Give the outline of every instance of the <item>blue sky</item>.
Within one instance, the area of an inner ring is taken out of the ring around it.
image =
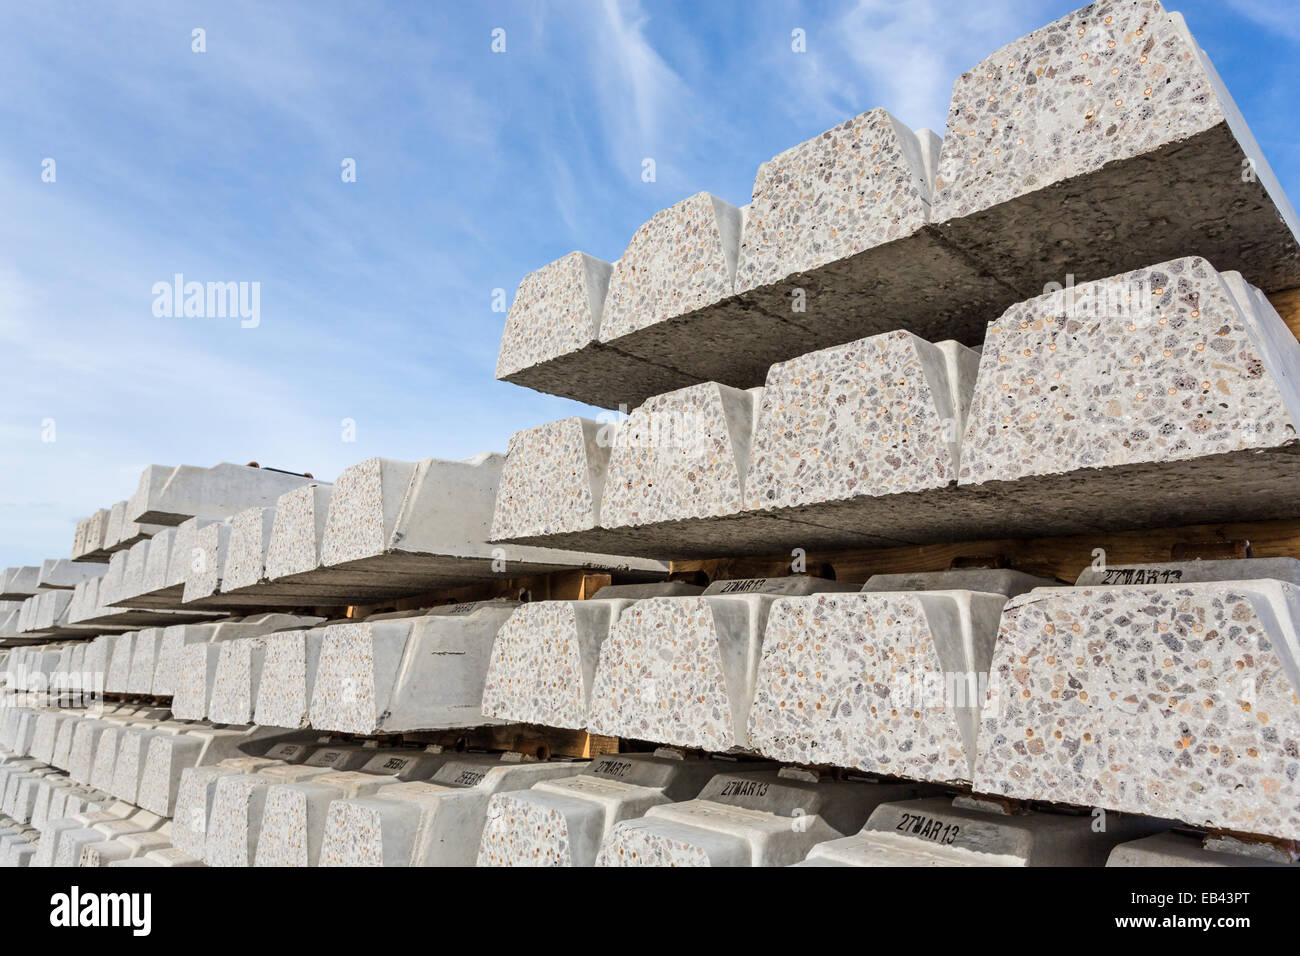
[[[0,11],[0,176],[4,215],[0,251],[0,567],[68,554],[76,519],[131,494],[145,465],[255,460],[332,479],[346,466],[371,456],[460,458],[505,446],[512,431],[582,411],[584,407],[492,379],[504,314],[491,310],[493,289],[512,296],[521,276],[574,249],[614,261],[638,226],[660,209],[702,189],[744,205],[759,162],[860,112],[882,105],[913,127],[943,128],[952,81],[994,49],[1075,8],[1076,2],[908,0],[901,2],[487,2],[465,3],[7,2]],[[1175,3],[1218,67],[1288,193],[1300,189],[1300,136],[1291,117],[1300,83],[1300,4],[1279,2]],[[260,282],[260,326],[241,329],[238,319],[156,318],[152,288],[177,273],[191,280]],[[806,31],[807,53],[790,52],[794,28]],[[641,181],[644,157],[656,159],[657,181]],[[356,160],[357,182],[341,182],[344,159]],[[495,28],[505,29],[506,53],[490,50]],[[192,52],[193,29],[205,30],[206,53]],[[343,442],[343,419],[355,420],[355,442]],[[46,158],[55,160],[55,182],[41,181]]]

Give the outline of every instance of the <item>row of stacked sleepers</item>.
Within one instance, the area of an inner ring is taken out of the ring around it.
[[[575,252],[523,278],[505,322],[497,378],[614,410],[599,420],[571,417],[516,433],[506,452],[462,461],[368,459],[330,482],[254,466],[150,467],[133,496],[78,523],[71,558],[0,575],[0,635],[8,649],[0,714],[0,863],[19,865],[1290,865],[1300,833],[1300,654],[1295,629],[1300,563],[1290,558],[1106,566],[1105,555],[1069,585],[1011,570],[967,569],[839,581],[804,573],[809,552],[1066,534],[1297,517],[1300,346],[1273,304],[1300,283],[1296,216],[1216,72],[1179,17],[1152,0],[1102,0],[1003,48],[957,79],[945,137],[910,130],[881,109],[869,111],[762,164],[745,208],[701,192],[652,217],[614,264]],[[457,731],[495,727],[592,734],[591,760],[523,748],[471,751],[451,744]],[[674,559],[788,555],[791,575],[696,584],[670,574]],[[612,582],[579,600],[541,600],[501,582],[576,570],[599,572]],[[477,589],[481,598],[404,611],[363,610],[442,588]]]
[[[473,603],[331,623],[276,614],[9,651],[7,697],[0,726],[0,810],[9,818],[0,861],[16,864],[159,865],[836,865],[1285,865],[1300,828],[1294,777],[1300,716],[1291,679],[1300,563],[1293,559],[1244,559],[1091,570],[1073,587],[1003,569],[874,576],[865,586],[810,577],[612,586],[586,600]],[[418,746],[411,732],[466,728],[486,723],[577,729],[627,740],[624,750],[585,761]],[[99,674],[142,695],[135,703],[106,704],[86,686]]]

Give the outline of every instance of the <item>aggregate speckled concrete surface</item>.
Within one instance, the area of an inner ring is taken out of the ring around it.
[[[1293,585],[1264,580],[1178,585],[1043,589],[1013,598],[1004,612],[993,662],[990,712],[981,723],[974,788],[980,792],[1168,817],[1201,826],[1297,839],[1300,823],[1295,779],[1300,738],[1300,705],[1288,672],[1297,674],[1295,616],[1300,591]]]
[[[1275,376],[1289,373],[1269,368],[1251,325],[1211,264],[1193,256],[1054,292],[1017,305],[989,326],[962,454],[960,483],[966,485],[1137,463],[1190,459],[1256,448],[1274,448],[1296,442],[1296,427]]]
[[[763,392],[745,489],[745,507],[752,510],[788,507],[942,487],[956,481],[961,437],[975,379],[978,353],[952,342],[947,352],[904,331],[895,331],[803,356],[771,367]]]
[[[1045,283],[1095,279],[1143,263],[1196,252],[1223,269],[1237,269],[1270,292],[1300,285],[1295,214],[1221,80],[1178,14],[1169,14],[1156,0],[1103,0],[1080,9],[996,51],[956,79],[937,174],[932,218],[946,239],[1023,295],[1037,294]]]
[[[753,429],[754,394],[709,382],[650,398],[621,423],[614,438],[599,516],[602,527],[616,528],[695,518],[733,514],[742,509],[745,472]]]
[[[588,419],[571,417],[514,433],[511,437],[495,501],[490,539],[496,540],[589,529],[599,525],[601,500],[615,427]]]
[[[589,700],[600,650],[620,612],[630,602],[597,598],[583,601],[542,601],[525,604],[516,609],[496,635],[483,689],[482,714],[502,719],[546,726],[579,729],[586,726]]]
[[[778,600],[769,615],[749,723],[751,746],[768,757],[801,764],[829,764],[909,779],[938,782],[970,781],[975,757],[975,738],[1004,596],[963,591],[836,593]]]
[[[636,603],[621,614],[608,639],[602,644],[590,705],[588,727],[594,733],[718,751],[748,746],[747,721],[767,613],[775,598],[766,594],[719,597],[650,598]]]

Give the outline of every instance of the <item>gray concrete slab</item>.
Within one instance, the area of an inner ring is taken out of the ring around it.
[[[681,752],[662,748],[654,753],[607,755],[592,760],[578,775],[541,781],[529,789],[495,794],[491,799],[477,857],[476,866],[593,866],[603,842],[621,820],[642,817],[651,806],[693,799],[717,773],[732,769],[726,761],[705,757],[685,757]]]
[[[204,859],[209,828],[209,820],[219,779],[229,776],[241,776],[275,763],[272,759],[257,757],[241,757],[223,760],[219,764],[186,768],[183,772],[174,804],[174,814],[172,828],[172,843],[175,848],[199,860]]]
[[[200,527],[195,534],[193,553],[182,590],[181,603],[191,605],[203,598],[213,596],[220,590],[228,554],[232,524],[231,518]]]
[[[331,625],[325,629],[310,707],[310,725],[318,729],[365,734],[464,728],[499,722],[482,714],[481,699],[495,635],[519,604],[509,601],[490,601],[436,608],[420,616]]]
[[[318,623],[321,619],[281,614],[268,614],[252,620],[222,623],[196,635],[182,633],[174,639],[182,642],[179,653],[179,663],[171,710],[179,720],[202,720],[208,718],[216,684],[218,668],[227,644],[239,639],[256,638],[280,629],[291,629],[297,625]],[[240,683],[236,672],[239,658],[232,658],[228,668],[230,679],[227,684]],[[227,709],[235,708],[235,688],[229,685],[225,689]],[[251,646],[247,646],[250,651],[249,662],[251,667]],[[187,641],[192,635],[197,640]],[[208,641],[201,640],[206,634]]]
[[[1036,590],[1010,600],[1004,612],[991,668],[990,697],[980,729],[974,789],[1000,796],[1155,815],[1209,828],[1294,839],[1299,832],[1289,743],[1300,731],[1296,702],[1298,664],[1295,613],[1300,592],[1295,585],[1266,580]]]
[[[626,599],[597,598],[581,601],[545,601],[522,604],[496,632],[482,694],[482,713],[488,717],[552,727],[580,729],[585,727],[600,649],[622,611],[633,603]]]
[[[1172,831],[1167,831],[1116,845],[1105,862],[1108,867],[1207,867],[1229,868],[1250,867],[1283,867],[1296,865],[1283,852],[1272,846],[1252,846],[1235,841],[1209,840],[1202,834]]]
[[[512,434],[495,499],[490,539],[497,540],[593,529],[600,525],[600,510],[615,426],[588,419],[571,417]]]
[[[551,777],[571,775],[582,764],[562,761],[534,762],[483,754],[462,756],[444,763],[429,782],[397,783],[380,789],[371,796],[338,800],[330,803],[320,854],[320,866],[470,866],[474,865],[491,795],[506,790],[517,790]]]
[[[312,481],[309,477],[290,473],[223,462],[209,468],[181,465],[164,476],[159,466],[152,466],[142,475],[139,487],[128,503],[125,516],[132,521],[177,526],[190,518],[199,517],[222,519],[252,506],[272,506],[279,495]]]
[[[361,770],[340,770],[302,781],[273,785],[266,792],[261,829],[254,862],[255,866],[318,866],[330,805],[336,801],[371,796],[395,782],[428,779],[444,764],[459,756],[451,752],[398,751],[383,749],[366,751],[373,755]]]
[[[174,814],[184,771],[194,767],[218,765],[226,760],[253,757],[293,762],[303,755],[297,749],[305,742],[295,737],[286,738],[282,730],[252,726],[215,728],[201,725],[190,725],[176,734],[159,735],[151,740],[140,775],[138,798],[141,807],[166,816]],[[267,757],[274,749],[275,757]]]
[[[601,846],[596,866],[785,866],[802,859],[813,845],[858,830],[881,802],[911,798],[919,792],[916,784],[884,784],[873,781],[819,779],[816,774],[790,769],[737,770],[715,776],[694,800],[651,806],[643,817],[619,823]]]
[[[36,594],[39,584],[40,566],[20,566],[6,568],[0,579],[0,599],[11,600],[24,600]]]
[[[708,193],[698,193],[656,214],[636,232],[620,260],[614,266],[600,324],[600,345],[665,369],[658,388],[642,393],[630,393],[626,381],[607,381],[592,403],[608,407],[639,402],[653,393],[673,389],[672,376],[685,376],[691,381],[713,380],[744,388],[760,384],[775,347],[777,354],[808,333],[789,310],[765,311],[734,295],[743,216],[742,210]]]
[[[258,724],[296,729],[308,725],[311,703],[327,625],[311,628],[287,630],[266,636],[262,679],[258,682],[254,709],[254,719]]]
[[[770,758],[799,763],[831,763],[880,774],[940,783],[970,780],[974,772],[975,744],[1004,595],[962,591],[921,591],[831,594],[777,601],[768,618],[749,729],[751,745]]]
[[[1285,558],[1254,558],[1130,564],[1083,569],[1075,583],[1078,587],[1091,587],[1107,585],[1182,584],[1246,580],[1272,579],[1300,586],[1300,559]]]
[[[695,597],[651,598],[639,601],[621,613],[608,639],[603,642],[591,696],[588,727],[594,733],[716,751],[749,746],[748,720],[769,612],[780,599],[776,594],[753,593]],[[835,588],[835,583],[804,577],[799,586],[810,592],[818,587]]]
[[[1116,845],[1154,832],[1165,826],[1160,820],[1114,813],[1101,819],[1089,813],[1009,812],[995,804],[982,804],[976,800],[937,796],[883,804],[875,810],[860,834],[814,846],[806,862],[815,865],[862,866],[1102,866]]]
[[[209,866],[246,867],[252,866],[256,858],[267,794],[273,785],[306,781],[328,774],[329,769],[303,765],[276,765],[263,767],[252,773],[226,775],[217,779],[208,824],[208,829],[203,859]]]
[[[998,50],[960,76],[955,83],[936,181],[932,219],[941,234],[973,261],[1026,296],[1039,293],[1046,283],[1095,279],[1136,265],[1189,254],[1204,256],[1221,269],[1240,269],[1249,280],[1271,292],[1300,285],[1296,215],[1224,85],[1180,17],[1153,1],[1104,0],[1070,14]]]
[[[322,552],[322,563],[340,579],[362,571],[358,584],[383,586],[396,595],[502,577],[584,567],[611,568],[653,577],[666,571],[661,562],[488,543],[493,509],[505,456],[489,453],[461,462],[426,459],[417,463],[374,458],[345,470],[333,487]]]
[[[107,570],[107,564],[73,562],[67,559],[46,559],[40,567],[37,579],[38,587],[44,589],[73,589],[78,583],[104,574]]]
[[[1060,583],[1055,579],[1041,577],[1010,569],[982,568],[970,568],[931,572],[914,572],[872,575],[861,588],[861,592],[929,591],[961,590],[999,594],[1009,598],[1036,588],[1054,586]]]
[[[692,383],[690,377],[659,363],[645,361],[599,343],[599,327],[613,266],[583,253],[576,251],[524,277],[508,312],[496,369],[496,379],[606,407],[635,404],[647,395]]]

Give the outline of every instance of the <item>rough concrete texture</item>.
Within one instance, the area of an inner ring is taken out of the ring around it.
[[[662,749],[653,754],[607,755],[594,760],[578,775],[542,781],[528,790],[495,794],[490,802],[477,858],[477,866],[593,866],[601,844],[619,821],[642,816],[651,806],[694,798],[712,777],[724,768],[725,762],[710,758],[685,758],[680,752]]]
[[[222,571],[221,591],[231,591],[259,584],[265,577],[265,564],[276,513],[275,508],[254,507],[240,512],[231,518],[229,539],[226,561]]]
[[[124,596],[134,596],[143,593],[146,573],[148,566],[148,556],[151,544],[150,538],[138,542],[127,549],[127,558],[119,593]]]
[[[147,853],[171,848],[170,826],[164,823],[158,830],[116,835],[110,839],[83,847],[78,865],[82,867],[104,867],[127,861],[141,860]]]
[[[645,361],[661,371],[657,386],[638,394],[630,393],[625,382],[610,380],[593,395],[598,405],[635,404],[653,394],[673,389],[675,377],[693,381],[714,380],[744,388],[761,382],[774,342],[789,348],[792,337],[807,335],[797,324],[755,308],[732,295],[744,212],[708,193],[698,193],[656,214],[636,232],[621,259],[615,264],[600,325],[600,345]]]
[[[1092,814],[1010,810],[1001,804],[965,797],[936,796],[883,804],[876,808],[861,832],[851,837],[819,845],[812,850],[805,864],[849,866],[1102,866],[1115,845],[1153,833],[1167,825],[1150,817],[1109,814],[1104,829],[1097,829]]]
[[[285,493],[276,501],[274,523],[266,555],[265,576],[271,580],[313,570],[321,564],[321,551],[332,485],[323,483],[311,483]]]
[[[690,384],[691,378],[656,362],[647,362],[598,342],[599,327],[608,289],[612,265],[576,251],[526,276],[521,282],[508,312],[496,369],[496,379],[610,408],[635,404],[652,393]]]
[[[1270,369],[1271,355],[1213,267],[1202,258],[1185,258],[1076,287],[1074,294],[1084,305],[1071,308],[1067,289],[1018,304],[990,325],[961,462],[963,485],[1159,460],[1190,459],[1248,449],[1273,448],[1296,442],[1290,404],[1295,390],[1278,380],[1292,369]],[[1123,302],[1131,294],[1135,300],[1119,315],[1094,315],[1090,302]]]
[[[181,465],[163,477],[157,466],[152,466],[142,475],[139,487],[128,503],[125,516],[132,521],[176,526],[193,517],[224,518],[252,506],[273,506],[279,495],[312,481],[308,477],[284,472],[238,465],[223,462],[209,468]]]
[[[52,758],[50,763],[57,768],[68,772],[71,765],[71,756],[73,740],[77,726],[83,718],[74,716],[63,722],[58,726]]]
[[[916,524],[943,521],[943,511],[914,493],[944,488],[957,480],[960,446],[979,361],[979,353],[951,341],[934,345],[907,332],[895,331],[815,352],[772,366],[763,391],[745,488],[744,507],[750,510],[774,510],[826,525],[863,523],[883,537],[909,540]]]
[[[400,783],[378,789],[373,796],[333,801],[329,807],[320,855],[321,866],[474,866],[491,795],[498,792],[524,788],[546,779],[573,774],[584,766],[578,762],[555,761],[540,763],[483,754],[462,756],[444,763],[429,782]]]
[[[508,313],[496,370],[496,378],[509,381],[513,375],[568,353],[578,351],[596,340],[612,268],[610,264],[579,252],[574,252],[524,277]]]
[[[494,506],[490,538],[497,540],[591,529],[600,525],[600,511],[615,426],[573,416],[512,434]]]
[[[127,632],[110,638],[111,649],[105,681],[105,690],[110,693],[128,693],[129,682],[136,632]]]
[[[1084,569],[1075,582],[1077,587],[1090,587],[1109,585],[1182,584],[1241,580],[1273,579],[1300,586],[1300,558],[1252,558],[1131,564]]]
[[[600,317],[600,338],[604,343],[617,342],[633,332],[683,316],[732,296],[742,221],[741,210],[706,192],[700,192],[656,214],[635,233],[622,257],[613,265],[604,309]],[[640,357],[665,364],[673,364],[673,358],[654,351]]]
[[[505,459],[501,454],[486,453],[459,463],[429,458],[416,463],[374,458],[345,470],[333,487],[321,557],[327,573],[359,576],[355,581],[398,594],[513,575],[588,566],[613,567],[653,576],[665,571],[663,563],[512,545],[489,545],[493,508]]]
[[[438,608],[422,616],[331,625],[326,627],[310,709],[310,723],[314,728],[365,734],[472,727],[497,722],[482,715],[481,699],[495,635],[518,605],[514,602],[492,601]]]
[[[59,730],[64,723],[75,719],[55,712],[42,712],[37,715],[30,750],[31,756],[45,764],[53,764],[55,745]]]
[[[204,749],[204,741],[201,737],[184,734],[162,734],[151,737],[140,774],[137,792],[137,803],[143,808],[165,816],[172,816],[183,771],[198,764]]]
[[[163,696],[180,694],[185,659],[185,649],[195,644],[216,643],[242,638],[260,637],[279,630],[318,623],[320,618],[274,613],[269,613],[215,623],[178,625],[163,629],[155,672],[153,694]],[[197,670],[190,676],[198,677]]]
[[[997,282],[928,226],[934,163],[941,143],[928,129],[914,133],[883,109],[872,109],[778,155],[759,168],[741,242],[735,287],[750,303],[808,332],[787,338],[783,348],[767,347],[768,363],[790,358],[811,347],[831,345],[902,327],[926,338],[978,342],[986,317],[1018,298],[1009,284]],[[794,298],[801,289],[805,301]]]
[[[596,598],[582,601],[544,601],[525,604],[517,608],[496,635],[482,693],[482,714],[499,719],[563,728],[584,729],[600,650],[622,610],[631,604],[630,600]]]
[[[84,553],[84,557],[100,560],[108,554],[106,547],[106,535],[111,514],[108,509],[98,509],[89,520],[86,537],[86,549]]]
[[[70,558],[75,561],[85,555],[88,549],[88,540],[91,518],[79,519],[75,527],[73,544],[70,550]]]
[[[190,559],[182,590],[181,603],[190,603],[217,593],[221,587],[225,563],[227,559],[231,532],[231,520],[227,519],[205,525],[196,530]]]
[[[326,627],[280,631],[265,638],[265,654],[261,679],[258,684],[254,714],[256,723],[278,727],[297,728],[307,726]]]
[[[267,793],[273,785],[305,780],[328,773],[327,769],[302,765],[266,766],[256,773],[226,775],[217,779],[209,818],[204,860],[209,866],[248,867],[255,861]]]
[[[747,723],[768,613],[777,596],[770,594],[739,594],[735,595],[645,599],[624,610],[602,646],[591,697],[588,727],[594,733],[718,751],[748,746]],[[805,579],[802,586],[811,590],[824,585],[815,579]]]
[[[339,730],[365,728],[354,732],[369,733],[373,731],[393,686],[411,630],[412,619],[400,619],[328,625],[324,630],[318,667],[309,709],[310,725],[319,729]]]
[[[212,627],[209,641],[203,642],[201,633],[196,641],[183,643],[180,648],[178,669],[172,704],[173,715],[182,720],[202,720],[209,717],[215,691],[218,668],[224,655],[228,661],[223,716],[235,716],[245,713],[255,699],[255,688],[251,687],[253,658],[257,657],[257,667],[260,675],[261,659],[249,644],[248,670],[243,669],[244,658],[241,652],[228,650],[227,645],[237,639],[258,638],[277,629],[321,620],[280,614],[272,614],[245,621],[219,624]],[[191,635],[187,631],[177,637],[182,641]],[[245,679],[251,683],[244,689]]]
[[[153,693],[155,667],[156,667],[159,645],[163,637],[163,628],[148,628],[135,633],[133,650],[127,684],[127,693],[149,695]]]
[[[145,594],[160,590],[167,586],[172,547],[176,532],[175,528],[166,528],[150,539],[140,593]]]
[[[109,507],[109,517],[105,527],[104,544],[105,550],[113,551],[120,550],[127,501],[119,501]]]
[[[711,382],[649,398],[622,423],[615,434],[600,511],[600,524],[609,528],[646,525],[661,522],[732,514],[743,508],[743,490],[753,428],[754,394]]]
[[[155,737],[172,735],[177,728],[148,729],[128,727],[122,730],[118,740],[118,750],[113,769],[112,781],[108,791],[111,795],[137,805],[142,773],[152,741]]]
[[[167,816],[172,814],[183,772],[191,767],[215,765],[227,759],[236,759],[248,756],[269,757],[287,762],[296,762],[296,743],[277,743],[277,737],[284,736],[271,729],[252,727],[210,727],[181,724],[167,726],[178,732],[159,735],[151,741],[140,775],[138,802],[142,808]]]
[[[41,564],[37,578],[37,587],[44,589],[73,589],[78,583],[104,574],[107,570],[107,563],[91,563],[73,562],[67,559],[47,559]]]
[[[359,771],[338,770],[300,782],[271,786],[266,793],[262,824],[255,859],[255,866],[318,866],[330,804],[334,801],[367,797],[397,781],[426,778],[455,755],[448,753],[432,753],[380,751]]]
[[[257,684],[253,708],[253,720],[259,724],[279,727],[298,728],[307,726],[312,692],[318,667],[325,626],[316,628],[288,630],[269,635],[264,640],[261,678]]]
[[[1238,269],[1269,292],[1300,285],[1296,215],[1226,89],[1178,14],[1167,13],[1155,0],[1104,0],[1081,9],[1004,47],[959,77],[955,83],[936,181],[932,218],[944,236],[998,278],[1029,296],[1072,273],[1079,280],[1095,279],[1141,262],[1197,253],[1224,269]]]
[[[203,720],[207,718],[216,671],[221,653],[221,645],[216,643],[190,643],[181,648],[178,675],[172,701],[172,713],[178,720]]]
[[[260,637],[251,637],[221,642],[207,716],[212,722],[226,724],[247,724],[252,722],[266,655],[266,640]]]
[[[977,527],[997,529],[984,515],[1009,493],[1021,504],[1014,524],[1026,532],[1039,528],[1049,533],[1285,516],[1292,509],[1277,489],[1294,481],[1298,459],[1294,416],[1300,406],[1293,383],[1293,363],[1259,331],[1281,320],[1239,308],[1222,279],[1205,260],[1189,257],[1051,294],[1017,305],[990,325],[963,448],[959,482]],[[1161,475],[1177,475],[1178,495],[1166,494]],[[1232,496],[1221,493],[1225,483],[1233,486]]]
[[[1177,585],[1042,589],[1012,599],[1004,612],[993,662],[988,709],[980,729],[974,789],[1013,797],[1142,813],[1208,827],[1294,839],[1300,834],[1300,814],[1293,774],[1300,723],[1293,676],[1297,674],[1296,613],[1298,588],[1277,581],[1261,580]]]
[[[162,529],[162,525],[142,523],[129,520],[126,516],[128,502],[120,501],[110,507],[106,523],[103,526],[103,536],[99,549],[107,553],[132,547],[141,540],[145,540]]]
[[[18,630],[21,634],[58,632],[65,628],[68,623],[68,611],[75,591],[60,588],[59,590],[43,590],[25,600],[19,613]]]
[[[166,555],[166,567],[160,583],[157,576],[160,562],[149,562],[147,556],[141,587],[147,589],[138,594],[128,595],[122,593],[125,576],[125,564],[120,579],[115,571],[117,558],[127,556],[120,552],[111,557],[100,595],[100,603],[109,606],[119,605],[138,607],[172,607],[180,605],[187,579],[202,572],[207,554],[200,541],[201,530],[213,524],[215,519],[204,517],[185,520],[173,529]],[[160,537],[151,540],[150,549],[154,548],[154,540],[164,540]]]
[[[88,784],[93,788],[108,793],[112,790],[114,770],[121,738],[126,727],[109,723],[97,741]]]
[[[182,669],[183,649],[190,644],[210,642],[216,626],[212,624],[171,625],[163,629],[157,653],[152,694],[160,696],[171,696],[176,693]]]
[[[643,817],[618,824],[601,846],[596,866],[785,866],[801,860],[813,845],[860,829],[878,803],[916,796],[916,785],[820,779],[814,774],[788,768],[782,771],[741,769],[716,775],[693,801],[652,806]]]
[[[652,398],[618,426],[603,426],[597,440],[612,445],[600,503],[589,510],[585,492],[570,493],[564,477],[573,473],[576,465],[541,439],[545,430],[533,430],[523,447],[532,450],[518,459],[518,471],[532,478],[526,510],[532,518],[493,530],[496,536],[510,535],[512,543],[587,549],[594,552],[662,559],[730,553],[768,554],[812,541],[844,545],[894,543],[865,531],[811,525],[800,518],[740,513],[753,426],[754,390],[744,392],[710,382]],[[630,563],[627,556],[609,559]],[[542,480],[557,474],[561,480]]]
[[[183,772],[175,801],[172,834],[172,846],[197,859],[203,859],[205,854],[209,821],[218,782],[222,777],[246,775],[277,762],[266,758],[248,757],[225,760],[217,765],[187,768]]]
[[[964,590],[822,595],[778,600],[769,615],[749,725],[752,746],[763,754],[788,762],[845,766],[881,774],[933,782],[968,781],[972,777],[979,718],[1004,596]]]

